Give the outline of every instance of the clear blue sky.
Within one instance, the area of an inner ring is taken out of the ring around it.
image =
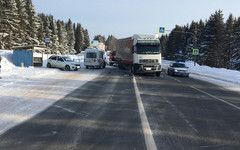
[[[173,29],[177,25],[185,25],[192,22],[192,20],[197,21],[201,19],[205,20],[218,9],[223,10],[225,20],[231,12],[234,17],[240,17],[240,0],[32,0],[37,13],[51,14],[57,19],[66,21],[70,18],[75,23],[81,23],[84,29],[88,29],[91,39],[97,34],[103,35],[107,38],[108,35],[113,35],[118,38],[125,38],[137,33],[142,34],[153,34],[158,32],[158,26],[165,26],[169,30]]]

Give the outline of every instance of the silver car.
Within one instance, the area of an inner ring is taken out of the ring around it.
[[[47,63],[47,67],[50,68],[55,67],[53,68],[58,68],[68,71],[72,70],[76,71],[81,68],[80,64],[75,62],[69,57],[67,56],[54,55],[50,57],[49,56]]]

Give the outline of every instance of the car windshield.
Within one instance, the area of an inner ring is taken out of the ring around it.
[[[69,62],[73,62],[73,60],[69,57],[61,57],[65,60],[63,61]]]
[[[186,68],[186,65],[181,63],[173,63],[173,65],[172,66],[176,68]]]
[[[160,46],[158,45],[138,45],[137,48],[137,53],[140,54],[159,54],[160,52]]]

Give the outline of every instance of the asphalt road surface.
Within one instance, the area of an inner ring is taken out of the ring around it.
[[[127,72],[111,67],[104,70],[101,76],[84,85],[57,102],[46,110],[29,120],[13,128],[0,136],[0,150],[151,150],[196,150],[236,150],[240,149],[240,97],[239,93],[226,90],[212,84],[190,78],[180,77],[172,77],[162,73],[161,77],[138,75],[134,77]],[[142,102],[143,109],[140,108]],[[134,86],[134,79],[136,83]]]

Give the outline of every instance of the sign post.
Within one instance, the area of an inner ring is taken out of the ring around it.
[[[159,28],[158,32],[162,34],[164,34],[166,30],[166,28],[164,27],[159,27]]]
[[[196,66],[196,56],[199,55],[199,49],[193,49],[193,53],[191,53],[195,56],[194,59],[194,66]]]
[[[45,44],[46,46],[50,44],[50,38],[51,37],[47,36],[45,38]]]

